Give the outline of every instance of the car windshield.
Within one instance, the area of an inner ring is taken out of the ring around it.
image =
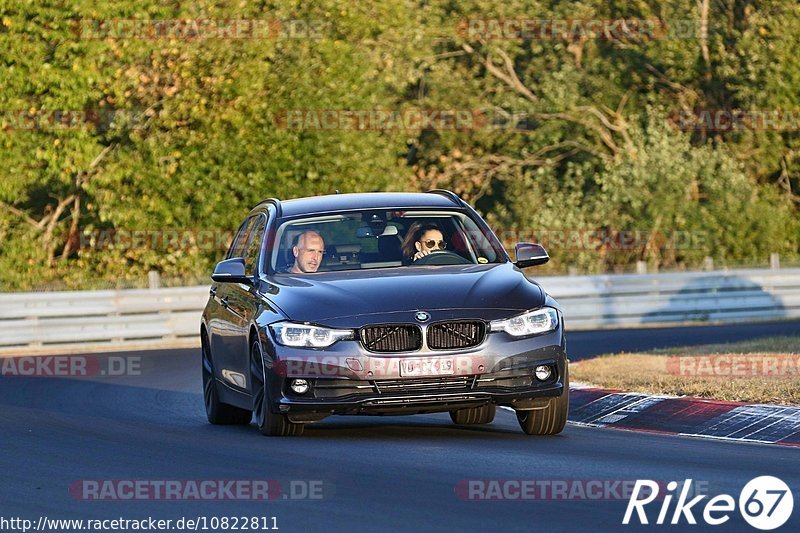
[[[308,273],[377,268],[395,268],[446,265],[501,263],[507,260],[503,249],[494,235],[481,229],[468,214],[456,211],[436,210],[360,210],[284,220],[278,226],[271,258],[271,268],[277,274],[290,272],[298,262],[304,262],[300,271]]]

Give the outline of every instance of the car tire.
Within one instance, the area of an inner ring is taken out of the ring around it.
[[[491,403],[475,408],[466,408],[449,411],[450,417],[453,423],[460,425],[467,425],[486,424],[490,423],[494,420],[496,412],[496,405]]]
[[[569,375],[567,363],[565,365],[564,388],[561,396],[550,398],[546,407],[542,409],[532,410],[522,410],[516,411],[518,421],[523,431],[529,435],[554,435],[560,433],[564,429],[567,419],[569,407]]]
[[[202,354],[202,374],[203,380],[204,402],[208,421],[212,424],[217,425],[246,425],[250,423],[252,416],[252,412],[248,410],[243,409],[221,402],[219,398],[216,379],[214,378],[213,363],[207,338],[204,335],[201,340]]]
[[[266,436],[301,436],[305,425],[291,422],[286,415],[272,412],[270,407],[268,386],[266,382],[266,372],[264,366],[260,340],[256,338],[251,345],[251,377],[255,393],[254,404],[254,419],[261,433]]]

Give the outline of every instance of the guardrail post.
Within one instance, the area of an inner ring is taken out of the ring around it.
[[[636,273],[639,274],[646,274],[647,272],[647,263],[644,261],[637,261],[636,264]]]
[[[148,274],[148,285],[150,289],[156,289],[160,288],[160,273],[157,271],[150,271]]]
[[[703,261],[703,270],[708,271],[713,271],[714,269],[714,261],[712,257],[706,256]]]
[[[778,253],[772,253],[770,256],[770,268],[773,270],[779,270],[780,268],[780,258]]]

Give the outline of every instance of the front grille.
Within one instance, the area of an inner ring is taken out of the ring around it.
[[[446,349],[467,348],[479,345],[483,342],[486,331],[485,323],[478,321],[457,321],[453,322],[445,322],[433,324],[427,329],[427,340],[428,344],[431,349]]]
[[[382,325],[380,326],[371,326],[362,328],[360,334],[362,343],[366,349],[373,352],[386,353],[392,353],[414,351],[419,350],[422,345],[422,334],[420,328],[415,325]]]
[[[474,386],[475,380],[475,376],[453,376],[451,377],[427,378],[388,380],[379,380],[373,382],[377,390],[380,394],[426,392],[433,393],[452,390],[461,391],[469,390]]]
[[[332,399],[350,396],[354,396],[370,394],[375,392],[375,386],[369,381],[345,379],[325,379],[317,379],[313,387],[314,397],[320,399]]]
[[[399,406],[408,408],[412,408],[433,404],[469,402],[471,403],[481,401],[486,402],[486,396],[467,394],[453,394],[451,395],[435,396],[415,397],[383,399],[375,399],[365,403],[368,406]]]

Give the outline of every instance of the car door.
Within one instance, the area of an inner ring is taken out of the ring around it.
[[[214,282],[211,288],[212,304],[209,323],[209,334],[215,369],[218,378],[222,378],[228,384],[233,384],[223,371],[229,371],[231,362],[237,351],[242,351],[241,330],[243,321],[239,314],[231,305],[231,299],[235,292],[233,283],[223,282]],[[228,259],[244,256],[249,236],[253,227],[257,221],[255,217],[250,217],[239,228],[226,257]]]
[[[230,312],[235,316],[237,336],[236,346],[231,346],[228,352],[230,358],[228,363],[231,370],[244,376],[248,376],[249,366],[249,340],[250,326],[254,321],[260,306],[260,298],[257,288],[252,285],[237,283],[230,283],[228,304]],[[267,218],[260,214],[255,216],[243,257],[245,261],[245,272],[254,279],[258,279],[260,272],[260,261],[267,222]]]

